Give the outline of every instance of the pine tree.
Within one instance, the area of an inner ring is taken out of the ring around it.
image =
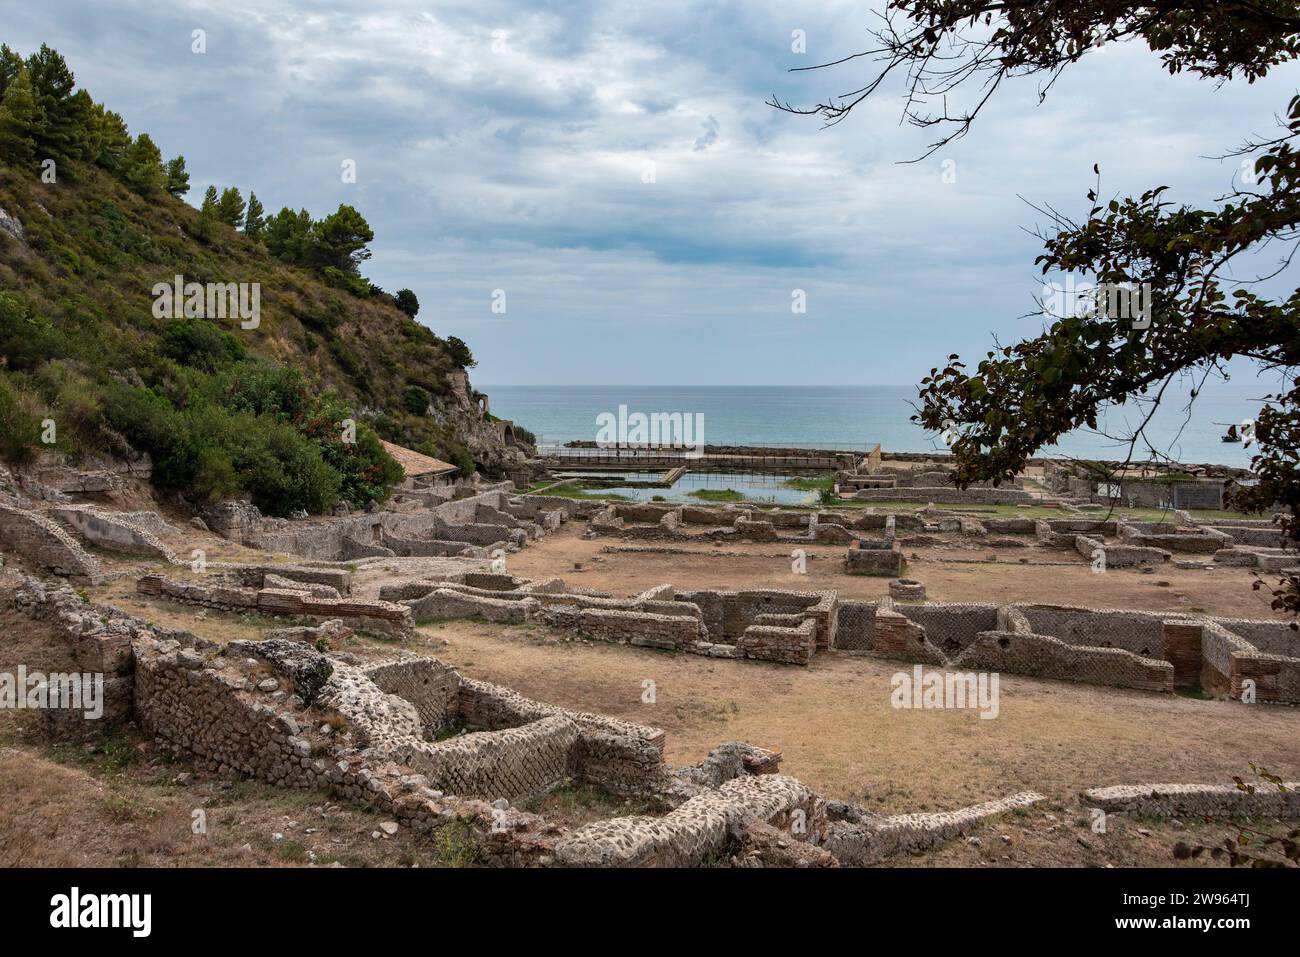
[[[243,226],[243,233],[250,239],[257,241],[261,239],[265,226],[264,209],[263,205],[252,191],[250,191]]]
[[[210,185],[205,192],[196,223],[194,235],[204,242],[211,242],[215,234],[218,217],[218,193],[215,185]]]
[[[8,83],[4,95],[0,99],[0,159],[20,166],[34,161],[36,149],[35,133],[38,122],[38,108],[27,71],[21,65],[13,80]]]
[[[101,104],[96,104],[95,111],[90,124],[91,128],[90,137],[92,145],[92,161],[103,168],[116,172],[120,170],[126,155],[132,144],[132,140],[127,125],[120,115],[113,111],[108,110]]]
[[[307,264],[313,222],[307,210],[303,209],[296,213],[285,206],[274,216],[267,220],[264,231],[264,239],[266,247],[271,254],[288,263],[302,265]]]
[[[122,176],[127,185],[144,196],[152,195],[162,190],[166,180],[160,151],[148,134],[141,133],[136,139],[124,158]]]
[[[234,187],[230,187],[222,191],[217,207],[217,217],[220,221],[233,228],[238,228],[243,219],[245,208],[245,203],[238,189]]]
[[[189,190],[189,177],[183,155],[179,155],[167,162],[165,173],[165,190],[174,197],[183,197]]]
[[[351,205],[341,204],[336,212],[316,223],[312,229],[312,257],[316,264],[324,268],[335,268],[348,275],[358,275],[360,264],[372,255],[366,245],[374,239],[373,232],[362,215]]]
[[[2,98],[9,85],[15,80],[19,72],[23,67],[23,61],[20,55],[5,44],[0,44],[0,98]]]
[[[69,112],[74,126],[77,131],[76,151],[77,159],[93,161],[98,152],[100,131],[97,124],[99,108],[87,91],[82,89],[75,91],[71,99]]]
[[[64,58],[45,43],[38,52],[29,56],[25,63],[40,112],[38,118],[40,124],[36,137],[38,150],[46,155],[60,160],[74,157],[81,152],[80,146],[86,135],[73,94],[75,79]]]

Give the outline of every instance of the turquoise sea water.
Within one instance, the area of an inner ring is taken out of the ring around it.
[[[909,420],[917,394],[913,387],[879,386],[477,386],[490,395],[492,413],[531,429],[543,443],[597,438],[597,416],[603,413],[617,414],[620,405],[628,406],[628,412],[702,414],[706,444],[754,444],[853,449],[879,442],[885,451],[943,451],[941,437],[926,433]],[[1179,403],[1160,410],[1147,430],[1154,445],[1181,462],[1248,466],[1252,452],[1240,446],[1219,441],[1227,423],[1239,423],[1258,414],[1261,389],[1229,383],[1217,392],[1206,391],[1195,403],[1190,420]],[[1124,459],[1128,445],[1095,433],[1079,430],[1045,453],[1109,459]],[[1111,434],[1120,434],[1141,421],[1146,409],[1134,406],[1110,409],[1099,425]],[[1139,460],[1150,457],[1139,448],[1134,457]]]

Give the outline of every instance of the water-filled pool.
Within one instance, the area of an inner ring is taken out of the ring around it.
[[[671,488],[630,486],[617,483],[653,481],[662,477],[663,472],[602,472],[574,470],[556,474],[558,478],[597,478],[611,482],[610,486],[586,490],[595,495],[610,494],[636,501],[651,501],[657,496],[667,501],[707,503],[711,500],[690,494],[700,490],[733,490],[742,494],[745,501],[762,504],[805,505],[816,504],[818,492],[787,488],[784,483],[793,476],[749,472],[689,471],[678,479]]]

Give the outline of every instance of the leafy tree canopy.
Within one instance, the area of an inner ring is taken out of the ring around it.
[[[1257,485],[1239,490],[1234,501],[1248,511],[1284,506],[1283,531],[1293,545],[1300,544],[1300,376],[1300,289],[1277,299],[1259,294],[1253,281],[1233,280],[1230,269],[1267,247],[1284,250],[1274,276],[1286,270],[1300,233],[1300,98],[1291,98],[1276,137],[1249,143],[1229,155],[1251,158],[1254,174],[1206,209],[1174,203],[1161,185],[1133,197],[1100,200],[1097,184],[1087,191],[1088,213],[1077,221],[1049,208],[1038,264],[1044,272],[1078,273],[1106,289],[1149,289],[1150,325],[1109,306],[1058,318],[1038,337],[990,351],[972,367],[954,354],[922,380],[917,420],[928,429],[956,436],[952,444],[959,483],[1008,480],[1037,451],[1079,426],[1096,427],[1099,411],[1108,404],[1139,400],[1150,408],[1142,425],[1180,382],[1191,381],[1190,402],[1208,375],[1223,374],[1223,362],[1234,356],[1250,357],[1288,383],[1266,403],[1255,424]],[[802,109],[773,99],[772,106],[838,123],[894,74],[905,76],[909,92],[903,112],[912,124],[937,134],[924,156],[963,136],[1005,79],[1038,75],[1043,98],[1063,69],[1099,47],[1127,40],[1144,41],[1171,73],[1188,72],[1220,82],[1239,78],[1251,82],[1300,53],[1300,9],[1286,0],[1153,2],[1110,0],[1005,0],[890,0],[870,49],[813,70],[874,60],[878,69],[851,94]],[[1274,606],[1300,613],[1300,580],[1289,575],[1276,588]],[[1141,442],[1153,457],[1163,457],[1139,429],[1129,437],[1130,458]],[[949,103],[974,87],[969,106],[953,110]]]

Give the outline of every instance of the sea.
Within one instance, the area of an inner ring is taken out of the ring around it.
[[[477,385],[490,396],[492,414],[520,424],[535,434],[541,444],[597,439],[601,415],[617,416],[622,405],[631,413],[682,413],[700,417],[704,443],[864,450],[878,442],[884,451],[910,452],[945,451],[941,436],[926,432],[910,420],[918,398],[915,386],[581,386]],[[1166,401],[1145,430],[1152,444],[1162,454],[1185,464],[1214,464],[1248,468],[1254,448],[1220,441],[1228,426],[1253,420],[1262,404],[1259,384],[1231,382],[1201,393],[1188,414],[1185,398]],[[1148,407],[1133,404],[1108,408],[1098,422],[1099,431],[1075,430],[1041,455],[1120,460],[1128,456],[1128,446],[1114,437],[1128,433],[1144,419]],[[1150,458],[1150,450],[1140,444],[1133,454],[1134,462]]]

